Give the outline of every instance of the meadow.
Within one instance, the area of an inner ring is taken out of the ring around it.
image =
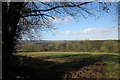
[[[108,78],[120,79],[119,74],[120,74],[120,70],[119,65],[120,67],[120,61],[119,59],[120,55],[116,53],[110,53],[92,52],[19,52],[15,54],[14,54],[11,59],[10,64],[12,64],[16,67],[11,67],[14,68],[14,71],[12,72],[16,71],[18,71],[14,73],[17,75],[13,75],[13,77],[20,78],[27,78],[45,80],[69,80],[74,79],[76,80],[83,79],[83,80],[95,78],[93,79],[104,79],[106,80]],[[18,70],[15,70],[16,69]],[[34,73],[36,74],[33,74]]]

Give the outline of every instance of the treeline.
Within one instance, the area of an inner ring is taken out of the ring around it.
[[[119,49],[118,48],[118,41],[116,40],[95,40],[93,41],[87,40],[83,41],[53,41],[47,42],[37,43],[33,42],[35,43],[30,42],[32,43],[26,43],[17,45],[17,51],[28,51],[32,52],[30,51],[36,51],[38,52],[41,51],[39,52],[43,51],[47,51],[62,52],[72,52],[70,51],[77,52],[113,52],[117,53]]]

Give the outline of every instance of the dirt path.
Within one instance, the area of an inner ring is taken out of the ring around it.
[[[110,78],[104,74],[104,71],[106,67],[106,63],[103,61],[99,61],[101,62],[96,62],[96,63],[92,65],[86,66],[77,70],[71,71],[72,72],[67,72],[64,77],[64,80],[72,80],[70,79],[75,80],[82,78]]]

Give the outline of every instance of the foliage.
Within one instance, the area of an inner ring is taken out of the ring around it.
[[[17,50],[20,51],[50,51],[61,52],[65,52],[63,51],[67,52],[71,52],[69,51],[76,52],[113,52],[118,53],[118,41],[114,40],[98,41],[92,41],[86,40],[88,41],[55,41],[51,42],[47,41],[49,42],[44,42],[40,44],[41,43],[33,43],[35,42],[31,43],[33,42],[29,43],[26,43],[22,44],[20,49]],[[23,45],[25,46],[22,46]]]
[[[118,43],[115,41],[105,41],[102,43],[101,50],[101,51],[108,52],[118,52]]]
[[[41,44],[30,44],[23,46],[22,50],[25,51],[44,51],[45,49],[43,45]]]

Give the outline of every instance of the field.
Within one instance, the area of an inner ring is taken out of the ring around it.
[[[120,67],[120,61],[119,59],[120,55],[119,55],[115,53],[106,53],[88,52],[20,52],[18,53],[13,55],[9,64],[13,65],[13,67],[11,67],[12,73],[9,72],[8,74],[16,74],[9,77],[14,78],[26,78],[44,80],[69,80],[73,79],[78,80],[83,79],[81,80],[92,79],[104,79],[106,80],[108,78],[120,79],[119,74],[120,74],[120,70],[119,65]]]

